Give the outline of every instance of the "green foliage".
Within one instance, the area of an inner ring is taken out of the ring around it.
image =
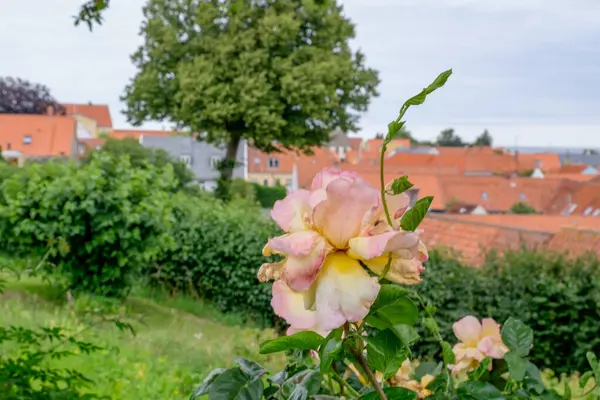
[[[523,201],[520,201],[511,206],[510,211],[511,213],[516,214],[537,214],[537,212],[534,207]]]
[[[406,231],[415,231],[416,229],[425,217],[431,205],[433,200],[433,196],[428,196],[420,199],[408,210],[402,215],[401,222],[401,228]]]
[[[454,129],[450,128],[442,131],[438,136],[435,143],[439,146],[454,147],[462,147],[466,145],[462,138],[456,134],[455,135]]]
[[[285,186],[277,185],[273,187],[265,186],[255,183],[253,185],[255,189],[257,199],[260,204],[262,208],[272,208],[276,201],[282,199],[286,196],[287,192]]]
[[[600,263],[596,257],[570,258],[563,254],[523,251],[508,252],[502,256],[490,255],[482,268],[474,269],[456,261],[456,257],[442,250],[431,251],[422,282],[415,288],[425,300],[438,305],[435,315],[443,338],[453,338],[452,324],[465,315],[474,315],[481,318],[490,317],[500,321],[513,317],[522,321],[534,331],[535,343],[529,354],[529,359],[540,366],[551,369],[558,373],[572,373],[586,368],[585,355],[587,351],[600,352],[600,339],[597,334],[600,329]],[[419,354],[427,357],[438,354],[440,350],[436,343],[425,339],[416,347]],[[425,332],[421,326],[419,332]]]
[[[151,0],[145,7],[142,28],[144,43],[131,57],[138,72],[125,90],[126,116],[135,125],[147,120],[169,120],[194,132],[205,132],[204,139],[211,143],[227,143],[227,160],[234,160],[241,138],[250,139],[255,147],[267,151],[275,151],[275,141],[284,148],[306,150],[329,140],[329,133],[336,127],[348,132],[356,129],[359,113],[365,111],[379,81],[376,71],[365,67],[363,53],[352,51],[348,42],[355,36],[354,26],[336,2],[311,0],[300,2],[293,0],[258,2],[243,0],[189,2],[185,0]],[[225,178],[230,179],[231,168],[222,171]]]
[[[49,244],[51,249],[47,261],[65,276],[71,289],[111,296],[117,296],[126,293],[134,276],[153,256],[172,222],[169,206],[169,193],[175,186],[172,168],[166,168],[161,171],[152,168],[142,169],[133,168],[127,158],[116,159],[103,154],[96,154],[87,166],[79,167],[73,164],[60,164],[56,163],[34,164],[24,167],[3,182],[1,191],[5,201],[0,207],[3,244],[7,250],[22,252],[36,250],[41,254]]]
[[[178,160],[173,159],[167,152],[161,149],[157,149],[147,148],[141,145],[136,139],[130,138],[125,138],[120,140],[112,138],[108,138],[103,146],[100,150],[95,150],[91,153],[99,152],[110,156],[116,160],[125,156],[129,157],[130,162],[132,167],[145,169],[154,168],[161,170],[168,165],[172,167],[177,182],[176,189],[181,189],[190,183],[194,180],[194,176],[190,169],[183,163]],[[92,157],[87,160],[91,160]]]
[[[48,328],[30,329],[12,325],[7,327],[0,327],[0,348],[4,348],[0,353],[0,399],[5,400],[30,399],[35,400],[58,399],[98,399],[101,398],[89,392],[89,388],[94,383],[76,370],[56,367],[48,365],[48,359],[58,360],[99,351],[101,348],[91,343],[66,335],[61,328]],[[10,351],[11,345],[18,345],[19,351],[15,353]]]
[[[483,134],[479,135],[473,143],[473,146],[492,146],[493,140],[493,139],[486,128],[482,133]]]
[[[269,304],[271,291],[270,284],[259,284],[256,274],[258,267],[266,260],[262,255],[262,249],[268,238],[274,236],[277,232],[276,226],[269,220],[263,216],[258,206],[243,199],[235,199],[225,204],[215,199],[193,197],[180,193],[170,198],[170,204],[176,223],[173,227],[170,234],[171,239],[161,248],[161,253],[152,264],[147,267],[144,272],[153,282],[163,285],[173,292],[184,291],[209,299],[222,310],[244,313],[248,318],[272,324],[276,321]]]

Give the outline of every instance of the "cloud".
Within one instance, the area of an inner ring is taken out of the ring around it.
[[[342,0],[346,14],[356,23],[357,36],[352,45],[365,53],[368,64],[381,72],[380,98],[375,98],[362,120],[363,136],[372,136],[394,118],[403,100],[416,93],[440,72],[452,66],[454,73],[447,86],[434,94],[424,105],[410,110],[407,117],[409,127],[420,137],[435,137],[437,129],[453,126],[468,139],[487,127],[500,143],[512,143],[517,132],[523,132],[523,143],[536,140],[544,144],[593,145],[600,122],[600,96],[595,89],[600,86],[600,1],[590,0]],[[85,26],[74,28],[72,17],[82,3],[78,0],[56,0],[51,7],[40,8],[37,0],[7,1],[0,16],[0,45],[4,51],[0,63],[0,74],[17,76],[48,85],[57,97],[66,102],[84,102],[109,103],[116,126],[126,126],[126,121],[119,112],[123,106],[119,99],[126,84],[136,71],[128,58],[142,41],[139,32],[144,0],[114,1],[106,15],[106,22],[90,33]],[[146,125],[160,128],[162,123]]]

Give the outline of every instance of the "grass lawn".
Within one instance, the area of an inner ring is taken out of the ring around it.
[[[84,330],[77,338],[89,341],[106,349],[98,353],[60,360],[61,365],[78,370],[95,382],[94,393],[124,400],[133,399],[187,399],[195,387],[209,371],[215,368],[232,365],[235,358],[240,356],[254,359],[273,369],[283,367],[284,363],[282,356],[259,356],[258,345],[262,340],[274,337],[272,330],[263,330],[241,322],[240,318],[222,314],[213,307],[201,301],[182,297],[171,298],[138,292],[134,294],[123,304],[88,298],[76,299],[73,305],[68,304],[64,295],[49,285],[39,280],[27,278],[19,281],[9,280],[4,293],[0,297],[0,326],[14,324],[28,327],[43,326],[60,326],[76,332],[88,326],[90,321],[99,319],[93,315],[105,312],[117,312],[135,327],[136,335],[120,331],[112,324],[98,323]]]

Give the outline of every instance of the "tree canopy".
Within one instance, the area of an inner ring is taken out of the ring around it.
[[[5,77],[0,77],[0,114],[47,114],[48,107],[52,107],[55,114],[61,115],[65,113],[65,108],[51,95],[50,91],[46,86],[39,84],[35,84],[19,78]]]
[[[489,133],[487,129],[485,129],[482,133],[482,134],[477,137],[473,144],[473,146],[492,146],[493,142],[493,139]]]
[[[452,128],[449,128],[442,131],[438,136],[436,140],[436,144],[440,146],[453,147],[461,147],[467,145],[463,141],[461,137],[456,134]]]
[[[110,4],[110,0],[88,0],[81,6],[78,13],[74,16],[76,26],[82,23],[86,23],[91,31],[94,24],[101,24],[103,20],[103,15],[104,11],[108,8]]]
[[[227,161],[233,161],[241,139],[249,139],[253,146],[267,152],[282,149],[303,150],[327,142],[331,131],[337,127],[345,132],[356,130],[360,113],[366,110],[371,98],[377,94],[376,87],[379,81],[377,72],[367,67],[362,53],[352,51],[348,43],[355,35],[354,24],[343,15],[342,7],[332,0],[264,0],[150,0],[144,10],[142,29],[144,43],[131,57],[138,71],[125,90],[126,114],[128,121],[136,125],[148,120],[167,120],[176,124],[179,128],[201,133],[201,138],[211,143],[227,145]],[[224,177],[229,179],[233,166],[222,169]]]
[[[186,165],[174,159],[165,151],[161,149],[153,149],[144,147],[136,140],[132,138],[127,138],[120,140],[112,138],[108,138],[103,146],[100,150],[95,150],[92,152],[99,152],[108,155],[114,159],[117,160],[125,156],[129,159],[130,165],[135,168],[139,168],[146,169],[153,166],[159,170],[163,169],[167,165],[172,165],[176,183],[176,189],[181,189],[194,180],[194,175]],[[94,158],[91,154],[87,159],[88,162]]]

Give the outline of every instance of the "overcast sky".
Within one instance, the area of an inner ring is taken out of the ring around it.
[[[407,126],[419,139],[433,139],[442,128],[453,127],[464,139],[471,140],[486,127],[499,145],[600,147],[600,0],[344,0],[345,12],[357,24],[357,37],[353,44],[366,54],[368,64],[381,72],[380,97],[376,98],[361,122],[361,135],[367,138],[384,129],[388,121],[394,117],[403,100],[416,93],[444,69],[453,68],[454,74],[448,84],[420,107],[411,109],[407,114]],[[144,0],[113,0],[104,24],[90,33],[86,26],[74,27],[71,21],[82,0],[54,0],[48,3],[37,0],[0,0],[0,76],[19,77],[47,85],[57,99],[66,102],[109,103],[115,127],[129,127],[121,112],[123,106],[119,99],[127,82],[136,73],[128,57],[141,42],[138,34]],[[162,128],[162,123],[150,123],[147,128]]]

